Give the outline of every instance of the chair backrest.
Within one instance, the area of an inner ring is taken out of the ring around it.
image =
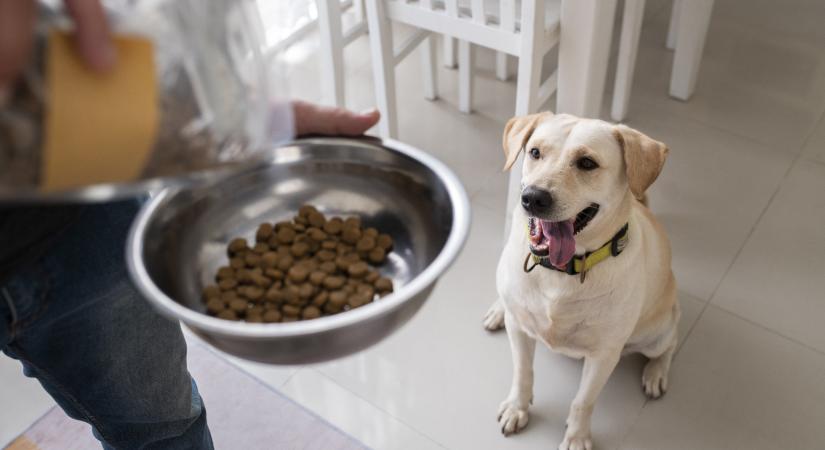
[[[521,39],[533,39],[545,30],[532,30],[528,33],[522,33],[517,21],[516,0],[498,0],[498,11],[490,11],[491,4],[485,4],[485,0],[469,0],[469,4],[455,0],[377,0],[385,2],[387,15],[391,20],[411,25],[418,28],[464,40],[513,55],[518,56],[522,47]],[[544,0],[522,0],[522,12],[529,11],[540,17],[544,16]],[[534,21],[521,19],[520,23],[531,23]]]

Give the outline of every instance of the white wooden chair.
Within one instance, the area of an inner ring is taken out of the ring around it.
[[[520,15],[515,0],[501,0],[493,11],[481,0],[471,0],[469,5],[459,4],[458,0],[366,0],[367,18],[369,29],[377,106],[383,112],[378,132],[383,136],[394,138],[398,136],[396,94],[394,68],[416,45],[427,40],[423,57],[431,62],[426,67],[425,98],[436,99],[434,34],[445,34],[448,47],[451,38],[458,40],[459,108],[462,112],[470,112],[472,108],[472,91],[473,45],[480,45],[518,58],[518,73],[515,114],[523,115],[535,112],[556,90],[557,72],[542,83],[540,77],[543,57],[559,42],[559,1],[537,0],[522,0]],[[393,43],[391,22],[403,23],[417,28],[417,32],[396,50]],[[520,200],[520,163],[511,170],[507,203],[508,211]]]
[[[675,50],[674,61],[672,69],[669,92],[672,97],[685,101],[691,97],[695,89],[707,32],[709,26],[714,0],[674,0],[666,45],[670,50]],[[614,88],[614,94],[611,112],[612,120],[623,121],[627,114],[640,33],[643,19],[645,0],[625,0],[625,5]]]
[[[346,106],[345,99],[345,84],[344,47],[352,42],[361,35],[367,32],[367,25],[364,15],[363,0],[317,0],[320,44],[320,67],[324,102],[340,107]],[[342,10],[353,7],[358,20],[350,29],[345,32],[342,26]]]

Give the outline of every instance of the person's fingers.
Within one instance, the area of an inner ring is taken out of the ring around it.
[[[325,107],[301,101],[293,102],[295,121],[296,135],[316,134],[357,136],[362,134],[379,121],[380,113],[375,109],[358,113],[341,108]]]
[[[98,71],[105,71],[113,67],[116,62],[116,52],[107,19],[99,0],[65,0],[66,7],[75,24],[75,41],[78,52],[89,67]]]
[[[33,38],[33,29],[35,21],[35,2],[31,0],[0,0],[0,105],[4,102],[14,80],[26,65],[32,44]]]

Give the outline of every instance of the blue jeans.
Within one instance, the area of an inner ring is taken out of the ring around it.
[[[156,313],[131,285],[125,266],[124,250],[127,232],[140,204],[132,200],[84,207],[78,216],[56,236],[48,251],[34,262],[18,270],[0,289],[0,350],[21,362],[26,375],[37,379],[69,416],[89,423],[105,449],[212,449],[213,445],[206,421],[206,409],[186,366],[186,346],[179,324],[168,320]]]

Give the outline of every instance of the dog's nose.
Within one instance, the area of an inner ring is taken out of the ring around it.
[[[548,191],[531,186],[528,186],[522,191],[521,202],[524,209],[531,214],[537,216],[545,215],[549,213],[553,203],[552,195]]]

